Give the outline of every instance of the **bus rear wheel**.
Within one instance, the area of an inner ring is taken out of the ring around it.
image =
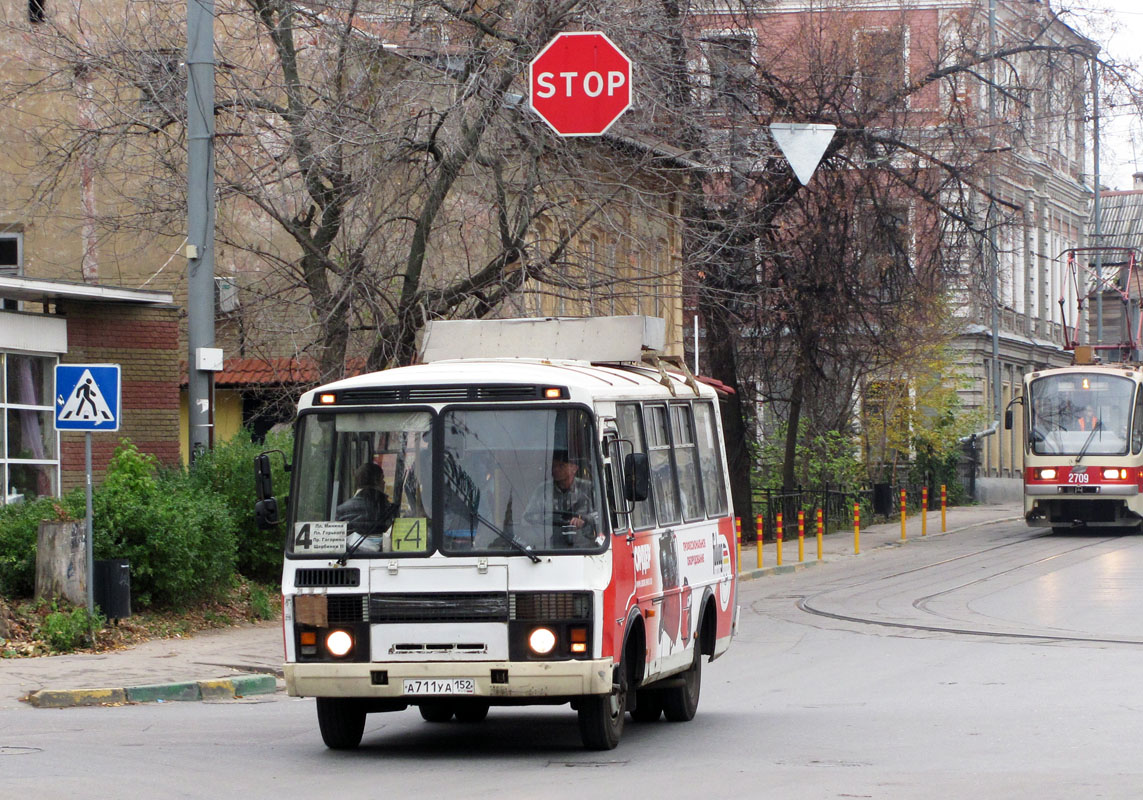
[[[690,721],[695,716],[699,703],[701,684],[701,673],[702,653],[696,640],[694,651],[694,659],[691,667],[682,674],[680,684],[663,690],[663,710],[668,721],[675,722],[683,722]]]
[[[442,723],[450,721],[454,714],[455,709],[453,704],[448,701],[424,701],[419,706],[419,710],[420,714],[425,721],[435,723]]]
[[[481,722],[487,717],[490,707],[488,702],[476,700],[477,701],[462,701],[457,703],[455,710],[455,715],[458,722],[471,724]]]
[[[317,698],[316,702],[319,727],[322,738],[328,748],[338,750],[355,749],[360,743],[363,733],[366,715],[360,701],[352,698]]]

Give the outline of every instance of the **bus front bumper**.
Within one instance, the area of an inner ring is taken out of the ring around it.
[[[319,697],[362,697],[400,699],[415,702],[426,697],[502,699],[558,698],[605,694],[612,692],[612,659],[545,662],[468,662],[288,663],[283,666],[288,694],[292,696]],[[405,682],[446,681],[450,679],[473,679],[475,694],[429,695],[406,693]]]

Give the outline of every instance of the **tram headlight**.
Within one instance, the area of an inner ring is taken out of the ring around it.
[[[1128,475],[1128,470],[1125,468],[1108,468],[1103,470],[1103,478],[1106,480],[1120,480],[1127,479]]]
[[[1038,470],[1037,475],[1038,479],[1043,480],[1054,480],[1057,476],[1057,470],[1054,468],[1042,468]]]
[[[326,638],[325,643],[326,648],[331,655],[340,658],[349,654],[353,648],[353,638],[349,632],[342,630],[334,630],[329,633]]]
[[[537,655],[546,655],[552,652],[555,647],[557,640],[555,633],[549,628],[545,627],[539,627],[532,630],[528,636],[528,640],[529,648]]]

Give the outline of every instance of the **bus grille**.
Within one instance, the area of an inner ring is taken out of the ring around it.
[[[591,594],[587,592],[547,592],[543,593],[516,593],[511,596],[511,616],[513,620],[528,621],[572,620],[589,620],[592,616],[592,603]]]
[[[302,587],[355,587],[360,585],[360,570],[356,568],[341,568],[337,569],[325,568],[299,568],[295,574],[295,586]]]
[[[327,613],[329,625],[335,625],[366,621],[368,612],[368,596],[361,594],[332,594],[327,596]]]
[[[441,622],[459,621],[502,622],[508,619],[508,598],[506,593],[418,593],[414,594],[373,594],[370,599],[369,622],[376,623]]]
[[[576,620],[590,620],[592,616],[592,600],[590,592],[530,592],[526,593],[439,593],[377,594],[370,595],[368,618],[370,623],[447,622],[454,621],[481,622]]]

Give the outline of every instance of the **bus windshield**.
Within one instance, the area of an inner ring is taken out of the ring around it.
[[[321,412],[303,415],[299,425],[293,522],[286,546],[294,555],[427,556],[437,551],[447,555],[514,555],[531,557],[544,552],[599,550],[606,546],[599,464],[591,415],[584,409],[517,407],[446,410],[438,416],[428,411]]]
[[[511,552],[522,547],[538,551],[597,549],[605,545],[599,474],[590,414],[580,409],[513,408],[447,410],[441,418],[444,431],[441,474],[444,524],[442,548],[446,553],[481,552]]]
[[[1134,403],[1134,382],[1124,377],[1094,372],[1050,375],[1034,380],[1030,386],[1030,418],[1029,439],[1032,453],[1050,455],[1085,455],[1089,454],[1118,455],[1127,453],[1129,417]]]

